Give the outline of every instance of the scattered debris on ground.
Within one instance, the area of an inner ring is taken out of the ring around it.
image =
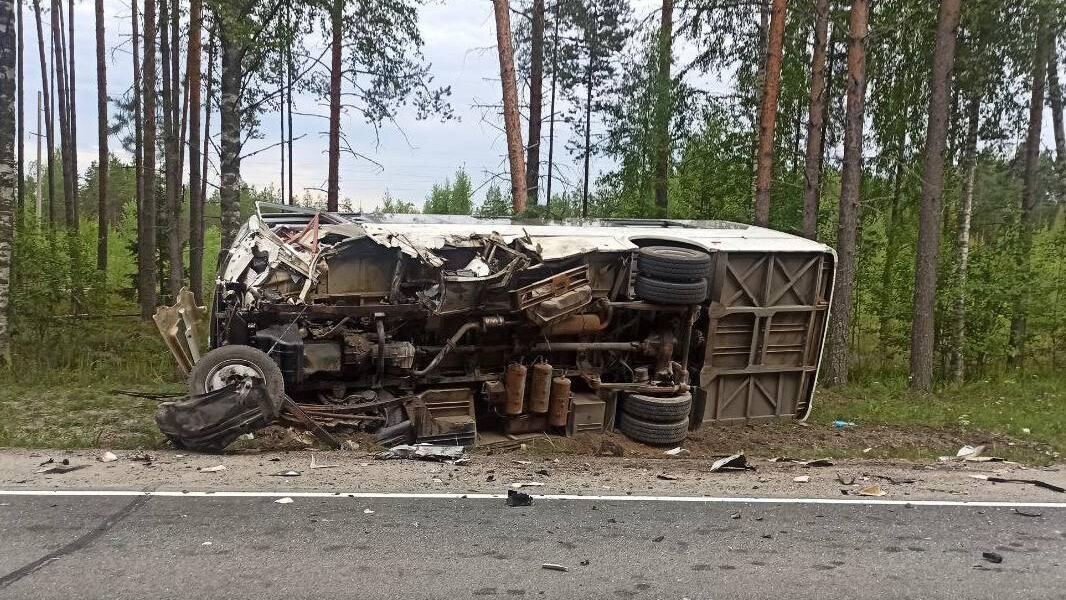
[[[98,461],[106,463],[113,462],[118,460],[118,456],[113,453],[114,452],[109,451],[105,451],[102,455],[98,457]]]
[[[900,485],[911,484],[916,483],[917,479],[913,478],[899,478],[886,475],[876,474],[872,474],[871,477],[887,481],[891,484],[896,485]]]
[[[734,454],[715,461],[710,468],[710,472],[735,471],[754,470],[754,468],[747,465],[745,454]]]
[[[86,468],[90,465],[71,465],[67,459],[65,459],[59,463],[55,463],[50,460],[46,462],[47,466],[44,466],[34,472],[37,474],[62,474]]]
[[[284,497],[274,500],[274,503],[283,504],[288,504],[293,502],[293,499],[290,497]]]
[[[565,566],[559,564],[551,563],[545,563],[541,565],[542,569],[549,570],[564,572],[568,572],[569,569]]]
[[[954,457],[948,456],[942,456],[937,459],[941,462],[950,462],[954,461],[973,462],[1006,462],[1004,458],[985,455],[986,445],[981,445],[973,446],[969,445],[965,445],[959,449]]]
[[[446,462],[460,460],[466,458],[464,446],[445,446],[429,444],[419,444],[413,445],[401,444],[379,453],[374,457],[381,460],[398,459],[411,459]]]
[[[1009,478],[979,474],[974,474],[970,476],[976,479],[985,480],[994,483],[1013,483],[1028,484],[1055,492],[1062,493],[1066,493],[1066,488],[1040,480],[1024,478]]]
[[[793,478],[793,482],[798,483],[806,483],[810,482],[811,479],[809,475],[803,475],[801,476],[797,476]]]
[[[311,453],[311,458],[309,468],[310,470],[319,469],[334,468],[338,466],[333,464],[323,465],[317,464],[315,458],[314,453]]]
[[[226,468],[223,464],[210,467],[202,467],[198,468],[198,471],[207,473],[220,472],[226,470]]]
[[[999,553],[988,551],[982,552],[982,558],[990,563],[999,564],[1003,562],[1003,557]]]
[[[873,485],[867,486],[858,491],[857,494],[861,496],[880,497],[888,495],[888,493],[879,486],[879,485],[875,484]]]
[[[532,497],[528,494],[521,492],[511,489],[513,490],[508,490],[508,493],[506,502],[507,506],[514,507],[532,506]]]

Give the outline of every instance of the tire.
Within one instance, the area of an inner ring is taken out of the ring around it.
[[[638,394],[626,394],[622,400],[622,410],[627,414],[653,423],[675,423],[689,416],[692,404],[691,393],[686,393],[672,397],[655,397]]]
[[[285,397],[285,387],[283,374],[277,364],[265,353],[253,347],[237,344],[218,347],[202,356],[193,366],[188,379],[190,394],[199,395],[223,386],[227,367],[232,375],[254,376],[263,380],[266,391],[271,400],[279,402]]]
[[[653,278],[643,275],[639,275],[636,280],[635,287],[636,297],[653,303],[675,305],[681,305],[700,304],[707,298],[707,279],[687,282],[669,281]]]
[[[711,255],[705,252],[684,247],[660,246],[652,246],[639,249],[638,256],[638,271],[642,274],[658,279],[670,281],[691,281],[705,279],[708,275],[711,262]]]
[[[644,420],[629,414],[623,408],[621,421],[619,427],[623,434],[637,441],[652,445],[675,445],[681,442],[686,438],[689,427],[689,421],[687,417],[682,420],[670,423],[658,423]]]

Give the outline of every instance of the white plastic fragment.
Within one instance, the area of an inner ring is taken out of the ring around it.
[[[807,483],[811,480],[809,475],[800,475],[802,476],[797,476],[793,478],[793,481],[797,483]]]
[[[293,502],[293,499],[290,497],[284,497],[278,499],[274,501],[274,503],[283,504],[288,504]]]
[[[516,482],[511,484],[511,488],[517,489],[525,487],[540,487],[546,485],[542,482],[530,481],[526,481],[524,482]]]
[[[97,459],[101,462],[113,462],[118,460],[118,456],[110,451],[106,451]]]
[[[680,447],[676,447],[671,449],[663,453],[669,456],[682,456],[690,454],[688,450]]]
[[[375,513],[376,512],[368,508],[366,509],[364,509],[363,513],[369,515],[371,515]]]
[[[200,472],[220,472],[226,470],[226,467],[223,465],[218,465],[211,467],[201,467],[197,470]]]

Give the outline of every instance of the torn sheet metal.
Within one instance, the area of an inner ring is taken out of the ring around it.
[[[183,373],[188,374],[195,362],[199,360],[202,348],[207,346],[208,315],[206,307],[196,305],[193,293],[187,288],[183,287],[178,294],[175,305],[158,307],[153,319],[164,341]]]

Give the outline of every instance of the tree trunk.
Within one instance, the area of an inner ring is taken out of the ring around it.
[[[894,159],[895,169],[892,178],[892,192],[886,224],[885,241],[885,257],[881,277],[881,290],[879,300],[879,341],[881,348],[882,366],[886,366],[893,353],[891,345],[892,313],[896,276],[894,270],[900,250],[897,236],[903,221],[902,195],[905,178],[904,164],[907,141],[907,134],[904,130],[898,140]],[[911,113],[910,106],[904,107],[903,122],[908,122]]]
[[[36,141],[36,203],[35,201],[36,223],[38,229],[44,221],[43,214],[43,181],[42,164],[43,160],[42,145],[42,140],[43,136],[41,136],[43,116],[43,93],[39,90],[37,93],[37,118]]]
[[[189,263],[190,285],[197,303],[202,304],[203,298],[204,208],[204,199],[201,193],[201,179],[203,175],[201,169],[201,69],[202,53],[201,36],[203,13],[203,0],[190,0],[187,69],[189,100],[189,200],[190,204],[189,241]]]
[[[1060,191],[1060,197],[1066,198],[1066,123],[1064,123],[1064,114],[1062,90],[1058,75],[1058,60],[1057,43],[1052,42],[1049,49],[1050,56],[1048,64],[1048,76],[1049,98],[1056,151],[1056,168],[1058,172],[1058,187]]]
[[[967,110],[968,123],[964,154],[965,166],[961,203],[958,213],[958,223],[957,242],[959,255],[956,267],[956,294],[954,299],[950,364],[952,379],[959,383],[963,382],[965,373],[965,355],[964,351],[966,320],[966,289],[968,274],[969,250],[969,242],[977,162],[977,147],[979,123],[980,99],[976,97],[970,100]]]
[[[11,0],[0,0],[0,31],[5,32],[0,38],[0,368],[12,367],[11,344],[11,330],[9,324],[12,260],[14,248],[14,218],[18,183],[15,152],[16,140],[16,87],[23,84],[17,80],[16,66],[17,60],[16,36],[12,34],[15,28],[15,3]]]
[[[202,177],[200,192],[201,201],[205,206],[207,200],[208,160],[210,151],[212,104],[212,96],[217,48],[215,34],[215,25],[213,21],[209,36],[207,61],[208,65],[204,104],[205,108],[205,118],[201,173]],[[201,247],[204,242],[201,238]]]
[[[80,222],[79,181],[80,177],[79,172],[77,150],[78,146],[77,137],[76,79],[75,58],[74,13],[74,0],[68,0],[68,18],[67,22],[69,35],[65,48],[68,58],[68,67],[67,72],[69,80],[68,93],[68,103],[70,135],[70,147],[71,151],[70,162],[71,173],[72,227],[76,234],[80,229]],[[75,257],[79,262],[76,266],[80,268],[80,245],[77,245]]]
[[[595,43],[590,46],[589,55],[589,62],[586,77],[586,90],[584,136],[583,178],[582,209],[581,215],[583,219],[588,217],[588,202],[590,182],[591,134],[591,107],[593,87],[593,66],[595,58]]]
[[[47,163],[48,195],[49,199],[48,210],[48,223],[50,227],[54,227],[58,221],[58,209],[54,196],[54,158],[55,154],[54,133],[53,101],[51,91],[51,86],[46,84],[49,80],[49,71],[45,48],[45,39],[43,31],[43,23],[41,13],[40,0],[34,0],[34,9],[38,42],[42,86],[45,90],[43,95],[44,103],[46,141],[48,154]]]
[[[156,158],[156,0],[144,0],[143,28],[144,32],[143,77],[142,99],[143,103],[142,183],[141,212],[139,216],[138,275],[139,298],[142,320],[148,320],[152,318],[157,303],[156,234],[156,203],[155,188]]]
[[[108,236],[110,225],[108,215],[109,154],[108,143],[108,110],[104,13],[104,0],[95,0],[96,34],[97,97],[98,139],[98,220],[97,253],[97,270],[106,274],[108,260]]]
[[[814,43],[811,69],[809,103],[809,114],[805,155],[805,172],[803,235],[812,240],[817,239],[820,196],[820,183],[824,138],[824,117],[827,103],[826,74],[826,66],[830,4],[829,0],[816,0],[815,13]]]
[[[286,179],[287,171],[286,136],[286,98],[291,92],[287,90],[286,81],[286,74],[287,68],[280,71],[278,82],[279,86],[279,137],[280,159],[280,194],[281,204],[291,204],[291,198],[286,201],[287,191]],[[283,60],[287,56],[287,52],[283,52],[282,56]]]
[[[287,123],[288,176],[287,180],[288,186],[288,196],[290,205],[295,205],[294,189],[293,138],[293,121],[292,114],[293,102],[292,97],[294,68],[293,53],[293,43],[291,40],[287,48],[286,59],[286,66],[287,86],[288,93],[286,99]],[[292,28],[291,3],[286,8],[288,26]]]
[[[228,23],[220,18],[217,22],[222,55],[221,76],[221,95],[220,110],[221,132],[220,156],[221,168],[220,197],[221,207],[221,244],[223,252],[228,250],[240,228],[240,188],[241,184],[240,163],[241,137],[240,91],[242,75],[241,56],[241,48],[228,31]]]
[[[656,212],[662,217],[666,217],[668,213],[668,192],[671,152],[670,123],[672,115],[672,80],[671,76],[672,54],[673,20],[674,0],[662,0],[660,25],[657,54],[657,64],[656,99],[654,113],[655,141],[653,161],[654,167],[654,196]]]
[[[1040,156],[1040,147],[1045,88],[1045,80],[1051,42],[1051,36],[1047,15],[1041,13],[1038,35],[1038,41],[1034,58],[1033,75],[1028,129],[1025,147],[1023,188],[1021,198],[1021,217],[1019,243],[1016,258],[1016,265],[1019,283],[1014,295],[1009,341],[1010,352],[1008,366],[1012,368],[1023,367],[1027,324],[1027,305],[1031,271],[1030,258],[1033,230],[1035,226],[1035,211],[1039,198],[1037,194]]]
[[[75,225],[74,220],[73,169],[71,159],[73,152],[69,116],[68,78],[66,73],[65,64],[64,30],[61,21],[62,4],[60,0],[52,0],[51,20],[53,41],[53,58],[56,71],[57,89],[57,112],[59,117],[60,139],[60,150],[62,169],[65,225],[70,233]],[[72,277],[76,276],[75,272],[71,272]],[[73,248],[70,255],[74,255]]]
[[[829,351],[826,363],[828,385],[847,384],[849,355],[848,336],[851,320],[854,285],[856,269],[857,231],[862,170],[863,135],[866,81],[865,44],[868,33],[868,0],[852,0],[849,22],[847,86],[847,101],[837,243],[838,258],[829,325]]]
[[[944,167],[950,105],[950,80],[953,67],[962,0],[941,0],[930,81],[930,94],[927,130],[923,160],[922,197],[919,213],[919,226],[916,258],[914,308],[911,333],[910,378],[911,389],[926,393],[932,389],[934,364],[936,298],[944,180]]]
[[[560,10],[561,2],[555,2],[553,45],[551,94],[550,103],[549,130],[548,163],[548,172],[546,184],[546,198],[545,205],[550,207],[552,199],[552,187],[554,164],[554,144],[556,97],[558,73]]]
[[[763,88],[759,121],[759,135],[756,174],[755,212],[755,224],[764,227],[769,225],[770,191],[773,169],[774,135],[780,82],[787,0],[772,0],[769,34],[767,49],[767,60]]]
[[[166,197],[168,210],[167,244],[169,268],[169,288],[171,299],[176,298],[184,283],[184,257],[181,224],[183,202],[182,181],[184,159],[183,120],[180,115],[183,111],[179,84],[181,80],[180,69],[180,35],[179,31],[180,11],[178,0],[173,0],[169,9],[170,41],[169,53],[163,54],[163,58],[170,61],[171,86],[170,91],[171,129],[169,133],[167,193]]]
[[[331,12],[331,25],[332,29],[331,52],[329,127],[327,195],[327,211],[337,211],[339,206],[340,113],[341,109],[341,92],[343,37],[343,0],[334,0]]]
[[[24,93],[25,89],[24,66],[24,33],[23,10],[23,0],[16,0],[17,44],[17,131],[17,210],[16,214],[17,218],[22,218],[25,201],[25,132]]]
[[[135,187],[135,200],[137,212],[138,255],[140,251],[140,239],[143,234],[143,200],[144,196],[143,179],[143,144],[142,89],[140,38],[139,32],[140,26],[140,21],[137,4],[137,0],[131,0],[131,34],[133,61],[133,93],[134,115],[134,151]],[[140,288],[140,277],[138,273],[138,291]]]
[[[526,185],[528,198],[534,204],[538,204],[539,196],[539,175],[543,96],[544,23],[544,0],[533,0],[530,55],[531,64],[530,75],[528,144],[526,162]]]
[[[177,77],[173,70],[173,61],[171,14],[171,0],[162,0],[160,6],[160,53],[162,80],[163,137],[164,153],[164,204],[158,215],[159,231],[166,236],[165,243],[168,267],[167,276],[167,289],[171,299],[175,299],[181,286],[182,277],[180,236],[175,207],[178,206],[178,157],[177,124],[175,120],[176,108],[174,98],[174,92],[177,87]]]
[[[526,210],[526,182],[525,165],[523,161],[523,144],[521,130],[517,86],[515,71],[508,0],[493,0],[501,78],[504,120],[511,180],[513,213],[517,215]]]

